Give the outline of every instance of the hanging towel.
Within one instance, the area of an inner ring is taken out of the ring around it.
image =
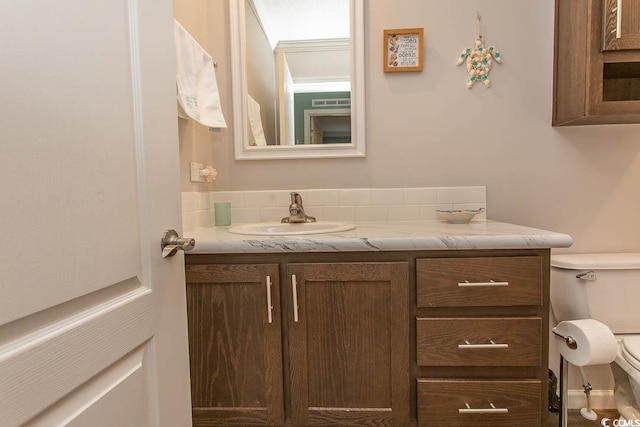
[[[227,126],[222,112],[215,72],[212,58],[195,40],[178,21],[174,19],[174,35],[177,65],[176,70],[177,91],[179,116],[185,115],[210,128],[226,128]]]
[[[248,115],[251,132],[254,141],[254,145],[259,146],[263,146],[267,145],[266,140],[263,129],[261,118],[260,110],[260,106],[258,102],[253,99],[250,95],[247,95]]]

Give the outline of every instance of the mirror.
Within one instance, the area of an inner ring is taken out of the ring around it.
[[[364,113],[364,57],[363,48],[364,26],[363,0],[229,0],[230,8],[235,159],[263,159],[361,157],[365,156]],[[284,34],[283,29],[313,29],[330,32],[321,34]],[[287,21],[278,21],[278,9],[287,12]],[[327,8],[331,19],[313,19],[323,15],[322,8]]]

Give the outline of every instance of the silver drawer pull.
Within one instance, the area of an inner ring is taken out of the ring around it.
[[[486,282],[470,282],[465,280],[464,282],[459,282],[458,285],[460,287],[492,287],[509,286],[509,282],[488,280],[490,281]]]
[[[272,303],[271,286],[272,285],[270,276],[266,276],[267,299],[267,307],[268,319],[268,323],[272,323],[273,321],[272,313],[273,307]]]
[[[492,408],[471,408],[469,404],[465,403],[466,408],[462,408],[458,409],[459,413],[462,414],[466,413],[467,414],[488,414],[505,413],[509,413],[508,408],[496,408],[493,403],[489,403]]]
[[[489,340],[489,343],[483,344],[472,344],[466,339],[464,344],[458,344],[458,349],[505,349],[509,348],[509,344],[505,343],[496,343],[492,340]]]
[[[296,275],[292,275],[292,288],[293,306],[294,322],[298,322],[299,321],[298,312],[298,303],[297,286],[297,282]]]
[[[617,7],[615,8],[616,14],[616,38],[618,39],[622,37],[621,31],[622,25],[622,0],[617,0]]]

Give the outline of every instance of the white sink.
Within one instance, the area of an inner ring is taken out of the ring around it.
[[[302,223],[291,223],[271,222],[242,224],[231,227],[228,231],[235,234],[271,236],[298,235],[318,234],[338,232],[350,230],[356,228],[353,224],[343,222],[323,221],[318,222]]]

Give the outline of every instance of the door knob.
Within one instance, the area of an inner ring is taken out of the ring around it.
[[[161,242],[162,254],[162,258],[170,257],[175,255],[178,250],[188,251],[193,249],[195,246],[195,239],[191,238],[181,238],[176,231],[172,229],[169,229],[164,232]]]

